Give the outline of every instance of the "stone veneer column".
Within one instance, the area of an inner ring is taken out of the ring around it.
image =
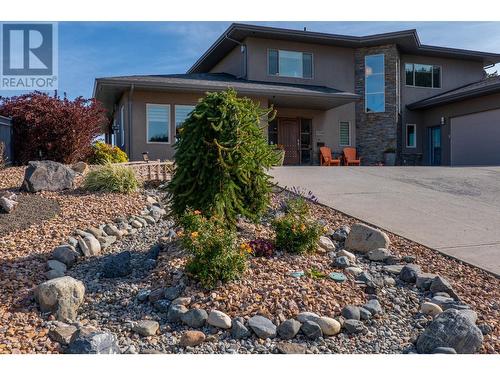
[[[397,62],[399,58],[399,54],[396,45],[383,45],[381,46],[369,47],[356,49],[355,54],[355,93],[362,97],[361,101],[356,102],[356,144],[359,155],[362,156],[362,165],[372,165],[378,162],[382,162],[384,158],[383,155],[384,150],[389,147],[397,148],[398,132],[398,123],[397,92],[396,87],[398,83],[396,77],[397,73]],[[365,55],[384,54],[385,74],[385,112],[377,113],[365,113]]]

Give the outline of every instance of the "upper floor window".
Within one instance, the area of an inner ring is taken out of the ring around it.
[[[441,87],[441,66],[407,63],[405,65],[406,85],[411,86],[437,88]]]
[[[385,112],[385,87],[384,64],[384,57],[383,53],[378,55],[373,55],[365,56],[365,112]]]
[[[169,143],[170,135],[170,105],[146,104],[147,130],[147,143]]]
[[[268,75],[275,75],[283,77],[306,78],[312,78],[312,72],[313,58],[311,53],[271,49],[268,52]]]

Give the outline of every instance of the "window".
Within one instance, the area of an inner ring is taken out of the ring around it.
[[[350,123],[348,122],[342,122],[342,120],[339,124],[339,146],[350,146]]]
[[[146,104],[147,114],[147,143],[169,143],[170,127],[170,105],[166,105]]]
[[[268,130],[268,143],[271,145],[277,145],[278,143],[278,123],[277,119],[275,119],[269,123]]]
[[[275,75],[284,77],[305,78],[312,78],[313,70],[313,57],[311,53],[270,49],[268,52],[268,75]]]
[[[376,55],[365,56],[365,112],[385,112],[385,87],[384,64],[384,54]]]
[[[175,119],[176,135],[176,139],[177,141],[178,130],[193,110],[194,110],[195,106],[189,105],[175,105]]]
[[[311,119],[300,118],[300,162],[302,164],[311,164],[312,160],[311,155],[311,143],[312,123]]]
[[[406,63],[405,65],[406,85],[419,87],[440,88],[441,86],[441,66],[418,64]]]
[[[119,122],[120,130],[120,143],[121,147],[124,147],[125,143],[124,121],[125,118],[124,113],[124,106],[122,105],[120,109],[120,124]]]
[[[414,124],[407,124],[406,127],[406,147],[409,148],[415,148],[416,146],[416,125]]]

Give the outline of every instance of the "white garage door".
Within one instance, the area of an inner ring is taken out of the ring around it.
[[[467,165],[500,165],[500,109],[498,109],[452,118],[451,121],[451,164],[454,166]]]

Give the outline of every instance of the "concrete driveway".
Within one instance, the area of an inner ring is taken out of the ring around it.
[[[316,195],[321,203],[451,256],[477,266],[500,276],[500,167],[474,167],[460,168],[438,167],[278,167],[270,172],[281,186],[298,186],[311,191]]]

